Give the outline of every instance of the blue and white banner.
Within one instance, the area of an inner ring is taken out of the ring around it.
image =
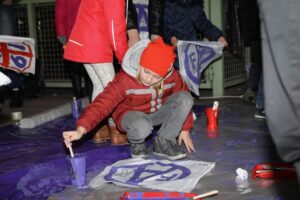
[[[217,42],[208,42],[204,41],[200,42],[196,41],[183,41],[179,40],[177,45],[179,62],[180,69],[180,73],[183,77],[190,90],[194,93],[199,96],[199,90],[201,74],[204,69],[213,61],[218,58],[222,55],[223,45]]]
[[[30,73],[34,74],[35,72],[35,55],[34,40],[31,38],[18,37],[10,36],[6,36],[2,35],[1,37],[0,35],[0,67],[1,67],[12,70],[22,73]]]
[[[208,173],[215,165],[215,163],[209,162],[198,161],[188,160],[180,161],[158,160],[147,160],[137,158],[133,159],[122,160],[115,163],[111,166],[106,167],[102,172],[90,181],[89,186],[95,189],[98,189],[102,187],[107,183],[113,183],[120,186],[129,187],[142,187],[151,189],[160,190],[184,192],[191,192],[201,177]]]
[[[149,0],[133,0],[133,2],[135,6],[137,11],[138,23],[138,28],[141,39],[148,39],[149,35],[148,20],[148,4]]]

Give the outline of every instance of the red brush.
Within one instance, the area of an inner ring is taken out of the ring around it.
[[[291,164],[287,163],[266,163],[264,164],[259,164],[255,166],[252,170],[252,177],[255,178],[260,177],[258,178],[273,179],[293,179],[297,178],[296,170],[295,169]]]
[[[191,193],[173,192],[129,192],[125,192],[121,198],[119,199],[122,200],[164,200],[189,200],[201,200],[201,198],[207,197],[213,195],[218,194],[218,190],[215,190],[202,194],[199,195]]]

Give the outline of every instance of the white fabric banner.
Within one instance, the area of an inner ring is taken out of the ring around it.
[[[11,83],[11,82],[10,78],[6,76],[6,75],[1,72],[0,73],[0,86],[7,85]]]
[[[135,6],[137,12],[138,28],[141,39],[148,39],[149,37],[148,19],[148,4],[149,0],[133,0],[133,2]]]
[[[200,42],[196,41],[183,41],[179,40],[177,45],[179,62],[180,69],[180,73],[183,77],[190,90],[194,93],[199,96],[199,90],[201,74],[204,69],[213,61],[218,58],[222,55],[223,45],[217,42],[209,42],[204,41]]]
[[[159,190],[183,192],[191,192],[201,177],[208,173],[216,164],[212,162],[195,161],[191,160],[178,161],[160,160],[147,160],[137,158],[133,159],[122,160],[117,162],[112,165],[107,167],[98,175],[91,180],[89,184],[90,188],[98,189],[102,187],[107,183],[113,183],[120,186],[131,187],[141,187]]]
[[[30,73],[34,74],[35,72],[35,55],[34,40],[31,38],[18,37],[10,36],[0,35],[0,67],[13,70],[22,73]]]

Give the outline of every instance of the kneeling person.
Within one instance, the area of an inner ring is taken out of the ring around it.
[[[193,119],[191,109],[193,105],[193,99],[189,92],[187,87],[177,70],[172,69],[175,57],[174,51],[174,47],[168,45],[163,42],[161,37],[152,42],[145,40],[139,42],[127,51],[122,64],[122,69],[109,84],[83,112],[77,122],[77,129],[74,131],[69,131],[62,133],[66,143],[79,139],[86,133],[93,129],[96,125],[113,111],[112,116],[119,130],[126,132],[130,144],[132,157],[145,157],[149,155],[146,145],[145,140],[152,132],[154,126],[160,125],[157,135],[154,139],[153,152],[158,155],[166,157],[172,160],[180,159],[186,157],[186,153],[179,150],[178,144],[184,143],[189,152],[194,151],[194,147],[190,135],[190,131],[193,126]]]

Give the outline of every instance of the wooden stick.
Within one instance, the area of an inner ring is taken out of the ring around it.
[[[192,199],[195,200],[197,199],[206,197],[218,194],[218,190],[212,190],[212,191],[198,195],[193,197]]]
[[[70,154],[73,159],[74,156],[73,150],[70,144],[69,148]]]
[[[68,148],[70,152],[70,155],[73,159],[74,155],[73,150],[70,142],[68,144]]]
[[[295,171],[295,169],[288,168],[284,169],[276,168],[278,169],[269,169],[257,170],[254,172],[259,173],[268,173],[278,171]]]

